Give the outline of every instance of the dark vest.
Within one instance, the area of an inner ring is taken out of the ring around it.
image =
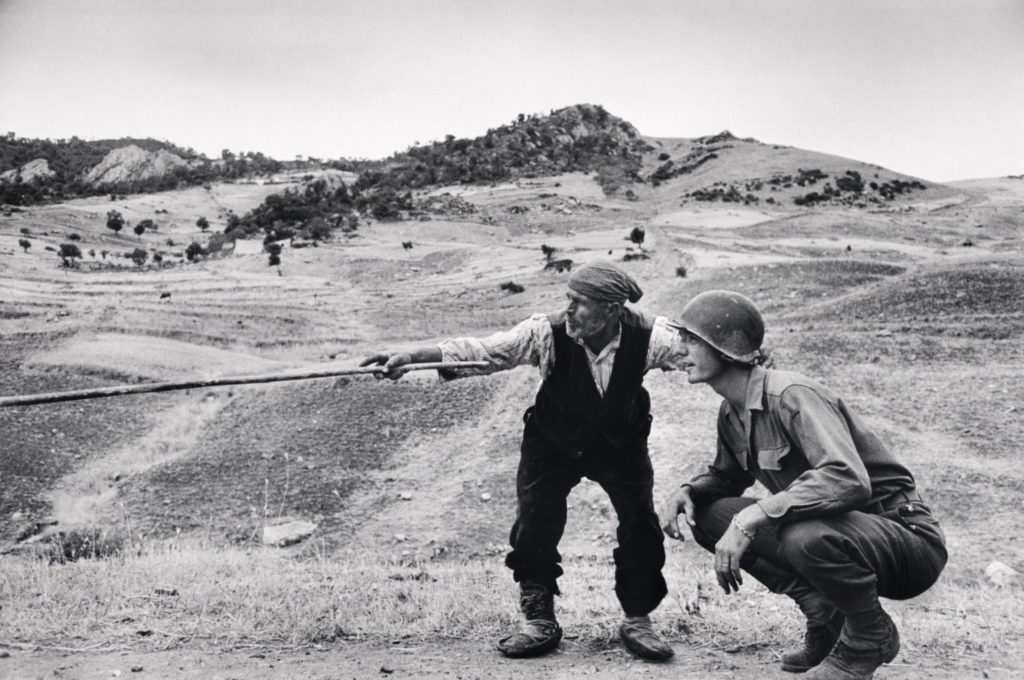
[[[650,398],[642,386],[651,332],[651,319],[625,309],[621,318],[621,341],[615,355],[611,377],[603,398],[600,393],[591,374],[585,349],[566,334],[564,313],[549,316],[554,342],[554,367],[540,387],[532,411],[532,424],[549,444],[574,451],[609,445],[617,449],[626,447],[649,432]]]

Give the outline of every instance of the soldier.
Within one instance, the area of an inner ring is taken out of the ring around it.
[[[507,331],[480,338],[457,338],[411,352],[381,353],[368,357],[362,364],[383,364],[387,376],[397,380],[405,364],[441,361],[487,361],[489,373],[528,364],[539,367],[542,380],[533,405],[526,410],[517,479],[518,512],[510,534],[511,550],[505,560],[520,588],[520,604],[526,621],[519,631],[498,641],[498,650],[512,658],[538,656],[556,648],[563,634],[553,612],[561,559],[557,548],[567,520],[567,495],[584,476],[600,484],[616,511],[618,547],[614,550],[616,593],[625,615],[619,631],[626,648],[641,657],[660,661],[673,656],[673,649],[655,632],[649,616],[667,593],[661,569],[664,563],[664,539],[653,499],[653,471],[646,444],[651,425],[649,396],[642,383],[646,372],[654,367],[670,370],[681,357],[680,335],[665,317],[652,317],[625,307],[625,302],[636,303],[643,294],[637,282],[610,262],[595,262],[575,270],[568,279],[568,304],[561,313],[535,315]]]
[[[878,598],[909,599],[922,593],[934,584],[948,559],[942,531],[916,489],[914,477],[834,392],[795,371],[766,370],[758,365],[765,324],[755,304],[737,292],[709,291],[696,296],[684,308],[680,321],[687,357],[683,363],[690,383],[706,383],[724,398],[719,411],[717,454],[708,471],[683,484],[659,509],[663,528],[670,537],[683,540],[676,518],[683,513],[697,543],[713,553],[717,581],[726,593],[736,592],[742,583],[741,568],[773,591],[793,598],[807,619],[804,648],[782,655],[782,668],[814,680],[868,680],[879,665],[891,662],[901,649],[897,629]],[[761,501],[740,495],[757,480],[770,492]]]

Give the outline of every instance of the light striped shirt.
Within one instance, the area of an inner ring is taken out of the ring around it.
[[[489,373],[525,365],[538,366],[542,381],[550,374],[555,361],[553,336],[548,315],[536,314],[507,331],[501,331],[483,338],[460,337],[447,340],[439,344],[443,362],[468,361],[485,361],[489,366],[476,373]],[[668,371],[678,369],[680,360],[686,355],[677,327],[664,316],[654,318],[649,344],[645,371],[656,368]],[[599,393],[603,396],[610,380],[615,354],[620,344],[621,326],[619,333],[596,355],[580,340],[576,340],[585,350],[592,376]]]

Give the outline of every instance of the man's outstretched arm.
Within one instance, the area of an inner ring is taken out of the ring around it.
[[[442,352],[438,346],[429,346],[406,352],[380,352],[370,355],[361,362],[359,366],[367,366],[373,364],[384,366],[384,376],[394,380],[401,378],[407,372],[400,367],[410,364],[438,362],[442,361]]]
[[[498,332],[482,338],[462,337],[447,339],[435,346],[424,347],[410,351],[388,351],[375,353],[364,359],[361,365],[377,364],[385,367],[385,376],[395,380],[406,373],[400,368],[408,364],[428,362],[482,361],[489,365],[484,369],[464,369],[441,376],[447,379],[469,375],[477,375],[510,369],[522,365],[540,366],[542,375],[546,375],[553,360],[553,344],[551,330],[547,315],[535,314],[510,330]]]

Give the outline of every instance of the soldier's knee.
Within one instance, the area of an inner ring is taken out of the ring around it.
[[[780,551],[793,565],[798,565],[805,560],[807,556],[814,554],[817,548],[829,540],[829,533],[822,522],[814,520],[808,520],[784,525],[778,528],[777,537]]]

